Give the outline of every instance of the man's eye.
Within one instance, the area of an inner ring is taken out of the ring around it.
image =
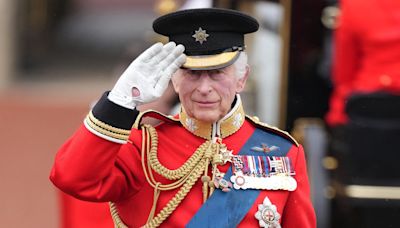
[[[191,74],[194,75],[198,76],[202,74],[202,71],[198,70],[191,70]]]
[[[218,70],[214,70],[210,71],[210,75],[209,73],[210,77],[214,80],[216,80],[220,79],[224,72],[222,70],[216,69]]]
[[[200,74],[199,71],[192,70],[188,70],[185,72],[185,76],[190,79],[193,79],[198,78]]]

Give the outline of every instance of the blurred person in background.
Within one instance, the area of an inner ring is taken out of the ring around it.
[[[238,11],[214,8],[177,11],[154,20],[153,27],[156,32],[169,37],[170,42],[164,45],[160,43],[153,45],[134,60],[121,76],[111,91],[104,94],[88,115],[81,127],[61,148],[57,154],[50,178],[55,185],[65,192],[79,199],[97,202],[109,202],[115,227],[155,227],[159,226],[180,227],[257,227],[315,227],[315,214],[311,202],[304,150],[288,133],[262,123],[256,119],[245,115],[239,93],[244,89],[249,73],[243,35],[257,31],[259,25],[255,19]],[[139,112],[136,107],[160,98],[171,80],[182,106],[179,115],[167,116],[153,111]],[[140,123],[144,116],[162,120],[156,127]]]
[[[347,123],[348,119],[345,109],[347,100],[354,94],[368,94],[378,92],[383,92],[389,95],[400,96],[400,1],[386,0],[373,0],[369,1],[355,0],[339,0],[341,13],[339,19],[339,25],[334,34],[333,85],[333,92],[330,103],[330,109],[326,116],[326,120],[329,126],[339,126]]]
[[[331,131],[330,153],[338,162],[333,174],[334,183],[338,194],[333,204],[333,227],[399,227],[398,216],[400,210],[398,206],[400,191],[400,176],[397,168],[398,164],[398,137],[400,133],[400,1],[390,0],[339,0],[339,6],[341,11],[337,28],[334,33],[333,84],[333,91],[330,102],[330,107],[325,119]]]

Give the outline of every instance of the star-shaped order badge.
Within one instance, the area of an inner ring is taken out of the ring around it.
[[[207,31],[205,30],[203,30],[200,26],[199,29],[195,31],[195,34],[191,36],[196,39],[195,40],[195,41],[200,43],[201,44],[206,41],[207,41],[207,37],[211,36],[205,32]]]
[[[258,206],[258,210],[255,215],[255,216],[257,220],[258,218],[260,227],[271,228],[281,228],[281,226],[279,222],[280,216],[280,215],[277,211],[277,210],[276,206],[272,204],[268,197],[265,197],[263,204],[259,204]]]
[[[227,164],[225,163],[230,162],[232,161],[233,154],[233,150],[228,150],[225,144],[222,144],[220,148],[221,159],[222,159],[223,164]]]

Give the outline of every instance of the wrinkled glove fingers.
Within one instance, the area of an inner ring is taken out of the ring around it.
[[[165,44],[160,52],[155,55],[150,59],[149,64],[153,66],[155,66],[161,63],[163,59],[164,59],[176,48],[176,44],[174,42],[170,42],[166,44]]]
[[[156,85],[162,76],[163,75],[165,75],[166,69],[167,69],[172,65],[179,63],[181,61],[175,61],[179,58],[181,58],[181,56],[184,50],[184,46],[182,45],[178,45],[157,65],[157,69],[159,69],[159,73],[153,78],[154,82],[154,87],[156,87]],[[178,69],[176,68],[176,70],[172,71],[171,70],[167,72],[173,72],[168,74],[172,74],[167,76],[169,76],[169,77]],[[181,66],[179,64],[178,68]]]
[[[163,70],[165,75],[168,75],[170,77],[186,62],[186,55],[184,54],[182,54],[177,58],[168,66]]]
[[[169,55],[164,58],[159,64],[159,68],[164,71],[165,71],[166,67],[167,68],[177,60],[183,53],[185,49],[183,45],[177,45],[169,54]]]
[[[146,62],[150,61],[151,59],[163,50],[163,44],[159,42],[150,47],[141,54],[136,58],[137,61]]]
[[[185,63],[186,59],[186,55],[185,54],[181,54],[178,58],[174,59],[176,60],[166,68],[161,75],[160,79],[158,81],[155,86],[156,91],[157,90],[161,90],[162,91],[166,89],[170,80],[172,75],[179,69],[181,65]]]

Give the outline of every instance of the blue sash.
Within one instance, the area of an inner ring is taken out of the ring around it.
[[[233,188],[229,192],[225,192],[216,189],[211,196],[196,213],[186,226],[188,228],[220,227],[236,227],[242,220],[253,205],[259,194],[260,190],[255,189],[237,190]],[[240,155],[248,155],[259,156],[266,153],[253,151],[250,149],[255,146],[259,146],[263,143],[267,143],[269,145],[274,145],[279,147],[280,149],[268,152],[268,156],[286,156],[292,145],[289,141],[281,137],[259,129],[256,129],[252,135],[239,152]],[[229,181],[232,175],[232,170],[230,167],[223,178]]]

